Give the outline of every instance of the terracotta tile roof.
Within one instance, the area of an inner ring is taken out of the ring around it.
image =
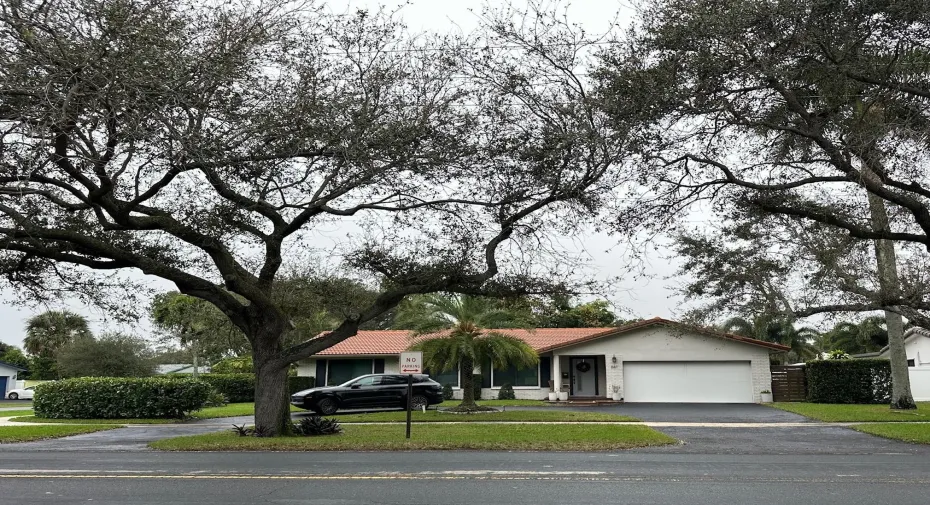
[[[660,318],[655,318],[617,327],[583,328],[539,328],[531,330],[521,329],[503,329],[495,331],[514,336],[525,341],[537,351],[541,353],[608,336],[613,336],[655,325],[660,325],[760,346],[779,351],[786,351],[791,349],[782,345],[753,339],[736,335],[717,332],[709,329],[692,326]],[[395,355],[407,349],[414,341],[409,330],[363,330],[343,341],[319,353],[324,356],[381,355]]]
[[[355,335],[317,354],[320,355],[367,355],[398,354],[408,348],[416,339],[412,339],[410,330],[362,330]],[[492,330],[519,338],[538,350],[551,346],[556,346],[615,329],[613,328],[541,328],[533,330],[517,329],[508,329]],[[426,335],[422,338],[442,335]]]

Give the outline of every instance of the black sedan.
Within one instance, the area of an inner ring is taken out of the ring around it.
[[[319,387],[297,392],[291,396],[291,404],[324,415],[330,415],[341,409],[406,408],[407,402],[407,375],[393,374],[372,374],[358,377],[338,386]],[[431,379],[426,375],[413,375],[412,409],[421,409],[426,406],[437,404],[443,401],[441,385]]]

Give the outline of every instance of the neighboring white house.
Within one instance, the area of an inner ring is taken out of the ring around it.
[[[905,350],[908,362],[910,383],[913,397],[917,401],[930,401],[930,331],[922,328],[912,328],[905,333]],[[889,349],[886,347],[877,354],[879,358],[889,358]]]
[[[786,346],[690,326],[658,318],[614,328],[585,328],[520,330],[516,329],[494,330],[523,339],[540,354],[539,366],[529,369],[491,370],[490,363],[475,369],[481,374],[483,398],[495,397],[503,384],[512,384],[517,398],[546,399],[549,379],[575,398],[608,398],[615,389],[626,402],[751,403],[761,401],[760,392],[771,389],[770,353],[788,351]],[[397,373],[399,353],[411,346],[410,332],[405,330],[364,331],[298,364],[298,376],[315,376],[319,385],[339,384],[357,376],[370,373]],[[431,373],[436,382],[452,384],[458,398],[459,372]]]
[[[17,373],[26,369],[4,362],[0,362],[0,394],[0,399],[6,398],[7,392],[12,389],[16,389],[16,383]]]
[[[191,374],[194,370],[193,364],[164,364],[156,366],[155,373],[159,375],[176,374]],[[198,373],[210,373],[212,367],[208,366],[198,366]]]

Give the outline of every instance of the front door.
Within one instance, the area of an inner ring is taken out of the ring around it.
[[[584,358],[573,358],[570,358],[570,366],[572,385],[572,389],[571,393],[573,396],[588,397],[592,397],[597,396],[597,368],[596,359],[592,357]]]

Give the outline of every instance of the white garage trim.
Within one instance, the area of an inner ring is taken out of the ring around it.
[[[670,362],[624,361],[623,366],[623,394],[625,402],[671,402],[694,403],[752,403],[754,399],[751,365],[750,361],[678,361]]]

